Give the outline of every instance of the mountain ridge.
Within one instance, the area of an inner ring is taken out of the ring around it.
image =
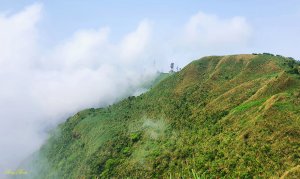
[[[148,178],[211,177],[215,178],[226,177],[250,178],[257,177],[280,177],[299,176],[300,151],[300,104],[300,87],[299,62],[289,58],[267,54],[244,54],[242,55],[216,56],[205,57],[192,62],[180,71],[173,74],[162,80],[149,91],[137,97],[130,97],[106,108],[84,110],[78,113],[59,126],[59,133],[54,133],[41,149],[35,162],[39,163],[41,157],[48,161],[47,166],[36,172],[38,177],[89,178],[98,177],[102,178],[139,177]]]

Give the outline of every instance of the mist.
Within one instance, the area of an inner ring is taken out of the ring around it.
[[[155,33],[154,29],[155,23],[147,19],[141,20],[131,32],[125,33],[116,43],[111,40],[111,29],[107,27],[80,29],[75,29],[73,34],[53,46],[46,46],[42,43],[38,24],[43,18],[43,4],[37,3],[28,6],[18,12],[12,13],[0,13],[0,82],[1,86],[0,93],[0,118],[1,122],[0,129],[0,171],[14,170],[20,162],[37,150],[47,138],[48,131],[67,118],[82,109],[107,106],[129,95],[135,95],[144,90],[140,87],[145,83],[155,78],[157,70],[166,70],[171,59],[177,59],[177,63],[182,66],[186,64],[191,60],[212,52],[221,53],[228,49],[228,43],[233,48],[238,47],[242,49],[246,46],[251,36],[251,27],[243,17],[234,17],[230,19],[221,19],[216,16],[207,14],[201,12],[193,16],[175,32],[163,38]],[[154,59],[156,66],[153,65]]]
[[[142,84],[154,78],[156,73],[154,69],[141,70],[136,67],[136,60],[140,58],[147,44],[151,29],[151,25],[146,21],[142,21],[133,32],[124,36],[118,44],[110,44],[109,39],[109,28],[85,29],[77,31],[70,37],[51,49],[45,50],[40,46],[37,25],[41,18],[43,6],[39,4],[34,4],[15,14],[0,16],[0,80],[1,84],[0,103],[1,110],[0,115],[1,121],[0,138],[1,148],[0,167],[1,171],[12,170],[27,156],[38,149],[47,137],[47,131],[71,115],[85,108],[98,107],[109,105],[125,96],[134,94]]]

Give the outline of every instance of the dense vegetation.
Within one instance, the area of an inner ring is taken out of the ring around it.
[[[292,59],[268,54],[254,54],[252,55],[210,56],[193,62],[181,71],[173,74],[161,81],[149,91],[137,97],[130,97],[116,104],[105,108],[84,110],[71,117],[56,130],[45,145],[41,149],[33,163],[37,167],[38,178],[180,178],[218,178],[222,177],[231,178],[260,178],[281,177],[285,178],[300,177],[300,86],[299,63]]]

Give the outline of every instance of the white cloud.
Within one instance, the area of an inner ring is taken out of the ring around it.
[[[28,66],[30,63],[30,59],[34,57],[37,49],[36,38],[37,40],[37,33],[36,24],[41,17],[41,13],[42,5],[40,4],[36,4],[26,7],[24,10],[18,13],[10,15],[6,14],[2,14],[0,17],[0,66],[5,66],[5,69],[16,68],[16,66],[20,67],[21,66]]]
[[[112,103],[127,95],[135,93],[141,83],[152,78],[154,73],[142,73],[127,61],[132,58],[136,61],[146,49],[148,39],[151,35],[151,27],[146,21],[142,21],[134,31],[126,36],[117,45],[109,42],[109,28],[89,29],[77,31],[67,40],[52,48],[47,47],[47,54],[41,51],[38,35],[37,24],[41,18],[42,4],[34,4],[15,14],[0,16],[0,81],[1,85],[0,94],[0,118],[1,122],[0,129],[0,164],[0,170],[11,169],[16,166],[19,162],[31,153],[38,149],[46,137],[45,129],[50,125],[54,125],[63,120],[70,115],[84,108],[104,106]],[[141,58],[137,60],[147,63],[146,59]]]
[[[48,68],[50,64],[50,66],[59,67],[62,69],[66,69],[66,68],[70,69],[86,67],[89,68],[96,68],[107,60],[107,58],[102,58],[107,54],[109,54],[109,46],[108,42],[109,32],[109,28],[101,28],[97,30],[92,29],[86,30],[81,30],[77,32],[69,39],[64,43],[56,48],[53,53],[52,51],[49,59],[47,59],[46,65]]]
[[[222,19],[215,15],[206,14],[202,12],[200,12],[195,15],[191,17],[185,27],[185,38],[187,42],[192,44],[194,43],[201,46],[234,46],[245,45],[248,41],[250,37],[251,33],[251,29],[245,18],[241,17],[235,17],[228,19]]]
[[[120,57],[124,60],[128,62],[131,62],[135,60],[143,54],[144,50],[147,46],[149,43],[151,31],[151,27],[150,22],[143,20],[135,31],[127,35],[123,40],[121,44],[120,55]]]
[[[208,14],[201,12],[193,15],[181,26],[170,29],[163,35],[154,36],[155,39],[151,46],[154,50],[152,56],[156,59],[163,59],[164,66],[168,67],[171,62],[175,62],[175,66],[183,67],[188,64],[191,60],[198,59],[203,56],[212,55],[218,55],[242,53],[249,53],[248,49],[251,43],[252,37],[252,28],[245,18],[239,16],[226,18],[218,16],[214,14]],[[164,71],[168,70],[166,67]]]

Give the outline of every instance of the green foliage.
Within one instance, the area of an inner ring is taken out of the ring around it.
[[[141,135],[140,133],[136,132],[137,133],[133,133],[130,135],[130,139],[134,142],[136,142],[140,139]]]
[[[300,163],[299,151],[300,147],[300,90],[300,81],[298,73],[288,71],[299,68],[299,64],[291,59],[270,54],[256,54],[251,55],[213,56],[194,61],[179,72],[171,74],[164,74],[154,81],[155,85],[150,85],[151,90],[137,97],[130,97],[106,108],[85,110],[70,118],[57,129],[42,148],[39,153],[47,159],[49,165],[39,172],[39,178],[50,178],[54,176],[61,176],[60,178],[195,178],[277,178],[286,174],[296,175],[299,168],[292,169]],[[37,165],[41,165],[41,161],[33,161]]]
[[[238,112],[242,112],[249,109],[253,107],[262,105],[262,102],[263,104],[266,100],[264,97],[263,99],[252,101],[242,104],[233,109],[234,111]]]

